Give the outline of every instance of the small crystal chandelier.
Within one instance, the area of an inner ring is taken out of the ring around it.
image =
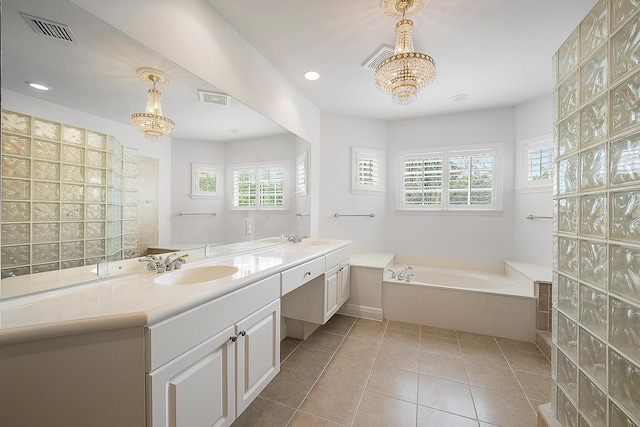
[[[396,42],[394,55],[381,62],[376,70],[376,86],[391,95],[394,102],[403,105],[407,105],[415,101],[418,91],[435,78],[436,72],[434,60],[429,55],[415,52],[412,39],[413,31],[413,22],[405,17],[410,12],[415,13],[424,6],[426,0],[382,0],[382,7],[385,13],[390,16],[401,16],[402,18],[396,25]]]
[[[156,83],[168,83],[170,80],[167,74],[159,70],[148,68],[140,68],[137,72],[140,77],[153,81],[153,88],[148,90],[148,99],[145,113],[134,113],[131,117],[131,121],[138,129],[144,133],[147,139],[152,141],[157,140],[168,134],[174,129],[175,123],[170,119],[162,115],[161,102],[161,92],[156,89]]]

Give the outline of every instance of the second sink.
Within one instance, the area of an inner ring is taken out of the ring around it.
[[[156,284],[165,285],[185,285],[208,282],[211,281],[224,278],[234,274],[238,271],[238,267],[228,266],[204,266],[202,267],[198,267],[185,269],[159,275],[154,281]]]

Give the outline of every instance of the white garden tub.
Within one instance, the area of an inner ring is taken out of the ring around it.
[[[412,265],[410,282],[392,278],[390,271],[385,271],[383,283],[382,296],[384,318],[401,321],[534,342],[535,338],[536,312],[536,300],[534,294],[534,285],[532,281],[521,280],[517,275],[505,274],[506,268],[504,262],[457,260],[439,260],[396,256],[394,265],[387,268],[397,272],[407,265]]]

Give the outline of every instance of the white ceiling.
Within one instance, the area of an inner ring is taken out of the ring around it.
[[[395,105],[388,96],[374,87],[374,72],[361,67],[382,45],[395,46],[394,33],[395,20],[384,15],[380,7],[380,0],[322,0],[312,1],[290,0],[205,0],[292,83],[322,111],[385,120],[392,120],[486,108],[512,106],[552,92],[552,57],[563,42],[598,0],[428,0],[424,9],[414,17],[414,45],[416,50],[434,57],[437,69],[436,80],[420,92],[416,102],[408,106]],[[322,79],[312,82],[303,79],[303,73],[309,70],[319,71]],[[470,95],[465,102],[454,102],[450,99],[459,94]]]
[[[394,45],[394,20],[383,15],[378,0],[233,0],[202,0],[207,2],[294,85],[322,111],[385,120],[392,120],[486,108],[512,106],[552,91],[551,58],[556,50],[592,7],[597,0],[428,0],[425,9],[414,17],[416,50],[430,55],[435,59],[438,75],[435,81],[419,93],[417,102],[408,106],[398,106],[374,87],[374,72],[362,68],[362,64],[383,45]],[[130,123],[130,114],[144,110],[149,84],[135,75],[139,67],[156,67],[170,74],[173,82],[161,86],[164,114],[177,122],[174,137],[223,141],[284,133],[283,129],[233,99],[229,108],[200,104],[196,89],[219,90],[64,0],[2,0],[2,87],[124,123]],[[18,12],[22,12],[69,25],[79,43],[56,40],[35,33]],[[50,93],[35,92],[23,83],[28,80],[42,81],[54,88]],[[307,70],[320,71],[321,79],[312,83],[302,77]],[[465,102],[452,102],[451,97],[462,93],[470,95]],[[240,129],[238,134],[229,133],[230,128]]]
[[[2,88],[62,105],[129,125],[132,112],[145,112],[147,91],[152,85],[138,76],[136,70],[142,67],[157,68],[169,74],[172,82],[157,86],[162,93],[162,106],[164,115],[174,120],[177,126],[171,136],[186,139],[228,141],[288,133],[285,129],[233,99],[227,107],[199,103],[198,89],[220,92],[221,91],[65,0],[2,0]],[[57,39],[38,34],[32,30],[20,12],[68,25],[76,38],[77,43]],[[26,86],[25,81],[42,82],[52,87],[53,91],[41,92]],[[238,129],[236,134],[229,129]]]

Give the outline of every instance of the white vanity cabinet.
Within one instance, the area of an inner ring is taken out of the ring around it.
[[[149,427],[168,426],[227,426],[233,422],[279,371],[280,335],[280,278],[275,275],[148,328],[149,353],[147,380],[147,423]],[[201,342],[190,348],[191,344],[205,336],[209,336]]]
[[[318,324],[324,324],[332,317],[350,296],[349,267],[349,248],[348,246],[329,253],[323,257],[313,261],[318,263],[320,259],[324,262],[323,274],[316,274],[315,278],[312,274],[306,275],[314,278],[296,286],[290,285],[285,288],[285,277],[290,277],[301,266],[282,272],[283,279],[282,312],[283,317]],[[299,271],[311,271],[303,268]]]

